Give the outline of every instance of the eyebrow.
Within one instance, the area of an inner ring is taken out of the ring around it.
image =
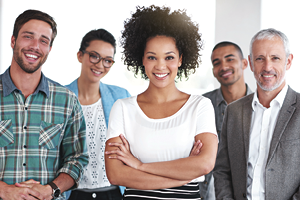
[[[229,55],[224,56],[224,58],[232,57],[236,57],[232,54],[227,54]],[[212,63],[214,63],[214,62],[219,60],[219,58],[217,58],[213,60]]]
[[[101,57],[103,56],[99,55],[101,54],[96,51],[92,50],[89,52],[92,52],[97,53],[100,57],[105,58],[112,58],[113,60],[113,57],[111,56]]]
[[[156,53],[150,51],[145,54],[152,54],[156,55]],[[174,53],[175,55],[175,52],[171,51],[167,52],[164,54],[169,54]]]
[[[26,31],[25,31],[20,34],[27,34],[34,35],[34,32]],[[43,38],[49,40],[47,41],[51,41],[51,39],[44,35],[42,35]]]

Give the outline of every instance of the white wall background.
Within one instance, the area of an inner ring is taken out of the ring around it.
[[[49,1],[45,0],[0,0],[0,73],[4,72],[11,63],[12,55],[12,50],[10,46],[10,39],[12,34],[14,21],[18,15],[27,9],[37,9],[46,12],[55,18],[58,25],[58,34],[56,38],[51,52],[46,62],[43,67],[43,72],[50,78],[64,85],[69,83],[79,76],[80,70],[80,66],[76,56],[82,37],[89,31],[93,29],[104,28],[111,32],[115,37],[119,41],[123,27],[123,23],[126,18],[129,18],[137,5],[146,6],[153,4],[160,6],[164,5],[172,8],[172,10],[179,9],[186,9],[188,14],[199,24],[199,30],[203,37],[204,43],[204,50],[201,52],[203,61],[196,73],[187,80],[178,83],[178,88],[186,92],[202,94],[202,93],[213,89],[219,87],[218,82],[212,76],[212,68],[210,60],[211,51],[214,45],[221,41],[227,40],[235,42],[241,46],[246,58],[249,53],[249,45],[251,37],[261,29],[271,27],[282,31],[288,36],[291,46],[291,51],[294,55],[294,60],[291,68],[287,73],[287,81],[292,88],[299,92],[300,88],[298,81],[298,75],[300,72],[299,64],[300,49],[296,47],[300,40],[300,28],[298,28],[298,19],[300,19],[300,13],[298,9],[300,5],[300,0],[196,0],[175,1],[167,0],[153,0],[149,2],[144,1],[132,0],[127,1],[121,0],[108,1],[94,0],[53,0]],[[116,63],[107,76],[103,78],[103,82],[124,87],[129,90],[132,96],[141,92],[147,87],[148,82],[134,77],[132,72],[128,72],[121,59],[121,48],[117,46]],[[245,71],[245,80],[253,91],[256,87],[252,72],[249,67]]]
[[[290,42],[290,46],[291,52],[294,56],[293,62],[291,68],[287,72],[287,77],[286,75],[287,82],[292,88],[298,92],[300,92],[299,76],[300,72],[300,50],[299,46],[300,42],[300,30],[299,26],[300,14],[299,10],[300,6],[300,0],[262,0],[261,25],[261,29],[270,28],[274,28],[279,30],[286,34]]]
[[[12,35],[14,22],[18,15],[27,9],[37,9],[47,13],[53,17],[58,25],[58,33],[48,58],[42,69],[46,76],[64,85],[70,83],[80,75],[80,70],[81,66],[77,59],[76,55],[79,48],[82,37],[89,31],[93,29],[104,28],[113,34],[118,42],[121,35],[124,20],[131,17],[131,13],[134,12],[137,5],[146,6],[153,4],[160,6],[164,5],[169,7],[173,10],[182,9],[186,9],[188,14],[193,20],[199,24],[199,30],[205,43],[205,49],[201,52],[202,56],[202,64],[195,74],[190,76],[189,81],[183,81],[178,83],[179,89],[191,93],[196,93],[200,94],[214,88],[213,83],[213,77],[211,73],[210,53],[214,45],[215,0],[198,0],[196,4],[194,0],[177,1],[165,0],[139,1],[135,0],[126,1],[122,0],[109,1],[93,0],[53,0],[49,1],[41,0],[0,0],[1,11],[0,26],[0,73],[2,73],[9,67],[12,57],[12,50],[10,46],[10,39]],[[140,93],[148,86],[148,82],[134,77],[133,72],[128,72],[121,59],[122,55],[121,53],[122,49],[118,45],[115,60],[116,62],[108,74],[101,80],[105,83],[121,86],[129,90],[132,95]]]

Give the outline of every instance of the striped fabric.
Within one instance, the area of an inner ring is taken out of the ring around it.
[[[185,185],[178,187],[170,188],[166,189],[152,190],[138,190],[130,188],[126,188],[124,195],[124,200],[129,200],[146,199],[150,199],[171,200],[179,200],[183,199],[196,200],[200,200],[199,188],[199,184],[197,182],[193,183],[189,183]]]
[[[64,172],[68,174],[78,183],[84,166],[88,164],[88,156],[86,151],[85,127],[85,123],[81,108],[77,98],[74,94],[59,84],[52,81],[44,76],[43,74],[39,85],[34,93],[25,99],[23,94],[14,85],[10,77],[8,69],[4,74],[0,75],[0,180],[8,184],[12,184],[32,179],[39,181],[44,185],[53,180],[60,172]]]

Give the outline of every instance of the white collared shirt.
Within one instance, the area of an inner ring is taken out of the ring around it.
[[[247,198],[250,200],[265,200],[265,169],[269,153],[270,145],[277,120],[279,112],[281,108],[287,92],[288,86],[286,84],[276,97],[270,102],[270,108],[265,108],[259,101],[257,95],[257,89],[252,102],[252,107],[253,111],[252,116],[250,134],[249,153],[248,164],[247,189]]]

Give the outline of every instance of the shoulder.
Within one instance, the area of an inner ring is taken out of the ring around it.
[[[231,103],[227,106],[227,110],[232,109],[230,110],[235,110],[237,111],[242,109],[239,109],[246,105],[251,105],[252,103],[253,98],[254,94],[255,93],[250,93],[252,94],[243,97]]]
[[[105,90],[101,92],[110,92],[114,97],[121,98],[125,98],[130,96],[129,92],[125,89],[121,87],[113,85],[105,84],[101,82],[100,83],[100,90]]]
[[[61,85],[61,84],[54,81],[48,78],[47,79],[49,87],[49,91],[52,93],[56,93],[65,94],[62,96],[65,96],[67,98],[77,99],[77,98],[73,91],[72,91],[65,86]]]
[[[200,111],[204,109],[213,109],[213,107],[212,103],[210,99],[201,95],[191,95],[189,100],[188,101],[188,107],[192,110],[197,111],[195,110]]]
[[[203,96],[208,97],[208,98],[212,96],[216,95],[220,88],[218,88],[214,90],[209,92],[204,93]]]
[[[210,99],[214,98],[217,94],[220,88],[219,88],[217,89],[216,89],[212,91],[208,92],[202,95]]]
[[[114,103],[117,104],[124,106],[130,105],[134,105],[136,101],[136,96],[133,96],[125,98],[121,99],[119,99]]]
[[[67,85],[64,86],[73,92],[76,93],[75,91],[78,91],[77,79],[76,78],[73,82]]]
[[[211,104],[211,100],[207,97],[203,95],[191,95],[191,96],[190,98],[193,103],[202,104]]]
[[[113,105],[112,108],[111,112],[117,112],[119,115],[119,111],[122,110],[123,113],[127,113],[128,110],[130,114],[131,113],[135,113],[133,112],[135,111],[137,107],[136,104],[137,104],[136,101],[136,96],[132,96],[130,97],[116,100]]]

